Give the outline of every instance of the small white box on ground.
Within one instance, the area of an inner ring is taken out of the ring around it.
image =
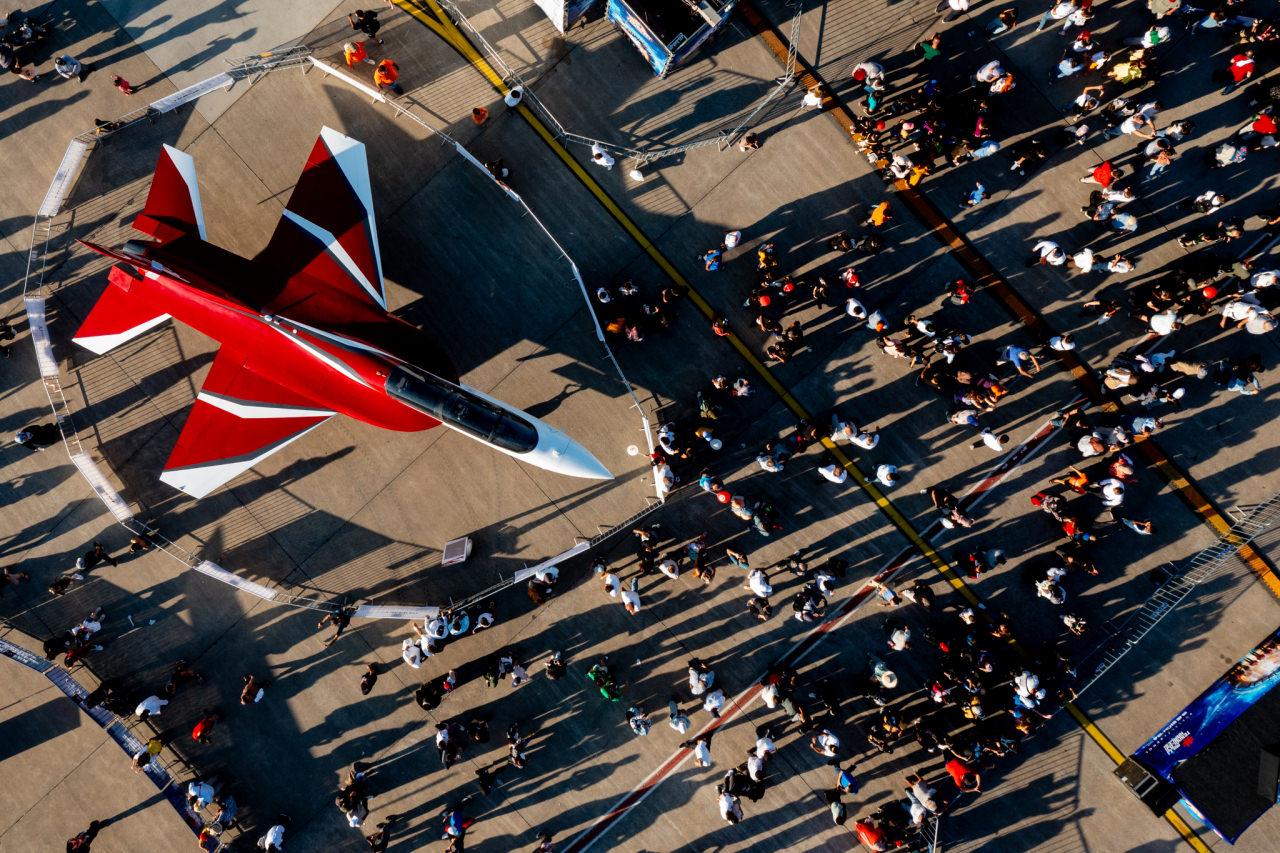
[[[448,566],[463,563],[471,555],[472,543],[469,537],[462,537],[450,541],[445,544],[441,565]]]

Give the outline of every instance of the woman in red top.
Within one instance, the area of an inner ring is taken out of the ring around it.
[[[945,768],[959,789],[963,792],[978,792],[980,788],[980,775],[976,770],[957,758],[953,758],[946,763]]]
[[[211,733],[218,719],[217,714],[207,714],[197,722],[192,731],[192,738],[199,743],[209,743]]]

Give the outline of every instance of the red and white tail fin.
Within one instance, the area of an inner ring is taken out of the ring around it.
[[[132,225],[137,230],[150,235],[163,243],[185,236],[207,239],[194,161],[191,156],[168,145],[164,145],[159,157],[145,206]]]
[[[273,236],[257,260],[271,268],[296,287],[290,299],[320,287],[327,287],[387,308],[365,145],[326,126],[320,133]]]
[[[143,281],[124,268],[117,266],[110,269],[108,286],[78,330],[72,341],[97,354],[102,354],[140,335],[168,319],[169,315],[155,309],[150,300],[137,291]]]

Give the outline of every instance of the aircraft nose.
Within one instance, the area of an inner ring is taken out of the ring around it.
[[[561,434],[565,442],[553,442],[554,446],[544,448],[545,441],[540,441],[533,453],[540,456],[548,462],[544,467],[565,475],[588,479],[606,480],[613,479],[611,472],[601,463],[582,445]]]
[[[531,462],[545,469],[569,476],[590,479],[606,480],[613,479],[613,475],[584,447],[564,433],[538,420],[538,442],[534,449],[524,457]]]

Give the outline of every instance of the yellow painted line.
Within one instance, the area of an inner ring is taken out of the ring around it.
[[[667,276],[685,291],[696,308],[710,321],[719,316],[714,309],[603,189],[527,105],[521,103],[516,110],[596,199]],[[876,506],[908,539],[967,602],[975,606],[981,604],[973,592],[885,495],[829,437],[824,437],[820,443],[850,474],[857,484]],[[433,31],[445,30],[442,37],[484,76],[500,94],[505,95],[509,89],[501,77],[458,29],[435,0],[423,0],[435,16]],[[777,379],[768,368],[736,334],[724,336],[737,352],[798,419],[812,420],[811,415]],[[424,23],[431,20],[421,8],[407,0],[394,0],[399,6]]]

